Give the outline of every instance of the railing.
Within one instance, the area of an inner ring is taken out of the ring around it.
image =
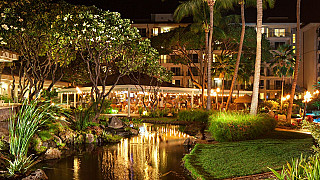
[[[287,37],[291,37],[292,35],[292,34],[288,32],[282,33],[268,32],[270,33],[265,33],[267,36],[267,38],[272,37],[276,37],[280,38]]]

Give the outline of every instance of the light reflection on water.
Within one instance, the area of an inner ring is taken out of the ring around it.
[[[169,125],[153,126],[149,124],[143,124],[145,131],[137,137],[133,137],[129,139],[122,139],[120,143],[110,146],[99,147],[95,150],[91,152],[66,158],[55,164],[53,168],[45,171],[50,179],[57,179],[61,180],[68,179],[80,180],[89,179],[119,179],[123,180],[132,179],[186,179],[187,175],[184,175],[183,168],[180,164],[185,151],[182,142],[189,136],[178,130],[178,126]]]

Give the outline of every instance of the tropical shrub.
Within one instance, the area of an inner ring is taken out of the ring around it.
[[[8,167],[7,167],[9,175],[12,176],[16,174],[22,174],[26,173],[28,169],[38,162],[32,158],[32,155],[28,156],[28,149],[32,138],[35,133],[42,124],[49,119],[54,119],[54,115],[50,110],[51,106],[47,103],[39,106],[38,102],[37,100],[29,102],[25,100],[19,112],[18,112],[10,118],[9,127],[9,138],[10,146],[9,150],[10,154],[13,158],[6,158],[9,163]]]
[[[209,116],[211,113],[207,111],[201,110],[183,110],[178,113],[178,120],[182,121],[197,122],[202,122],[207,123],[208,121]]]
[[[70,120],[72,128],[79,131],[84,131],[89,126],[91,121],[93,118],[95,114],[92,110],[92,108],[86,108],[82,109],[76,109],[74,112],[74,119],[72,119]]]
[[[273,172],[277,179],[282,180],[306,180],[304,179],[312,180],[316,180],[320,179],[320,159],[319,154],[318,154],[307,157],[306,157],[302,155],[300,156],[301,157],[294,160],[294,158],[291,163],[287,162],[287,166],[285,168],[285,165],[280,173],[270,168],[269,169]]]
[[[220,141],[238,141],[243,140],[254,139],[265,133],[274,129],[276,125],[276,120],[272,117],[266,114],[253,115],[241,113],[229,113],[224,112],[216,114],[210,116],[209,132],[211,133],[215,140]]]

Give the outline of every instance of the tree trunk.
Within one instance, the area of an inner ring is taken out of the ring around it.
[[[201,102],[202,100],[202,107],[205,108],[205,92],[204,94],[205,84],[206,84],[205,81],[207,72],[205,71],[207,71],[207,67],[206,65],[208,61],[208,44],[209,34],[209,30],[207,29],[205,29],[205,42],[206,46],[205,53],[206,54],[205,57],[203,73],[203,84]]]
[[[207,85],[208,86],[207,89],[207,110],[211,110],[211,96],[210,98],[211,84],[212,80],[211,79],[211,73],[212,55],[212,48],[213,24],[213,9],[215,1],[216,0],[208,0],[208,4],[210,8],[210,28],[209,35],[208,52],[208,69],[207,76],[208,80]]]
[[[250,114],[255,115],[257,114],[258,105],[259,91],[260,72],[261,62],[261,43],[262,33],[261,35],[262,21],[263,12],[262,5],[262,0],[257,0],[257,46],[256,55],[255,70],[254,77],[253,90],[251,106]]]
[[[282,114],[283,110],[283,96],[284,82],[284,77],[282,77],[282,83],[281,94],[281,98],[280,100],[281,104],[280,111]]]
[[[225,75],[223,72],[222,85],[221,90],[222,94],[221,98],[222,97],[220,108],[220,110],[222,110],[224,106],[224,85],[225,79]]]
[[[239,48],[237,58],[235,69],[232,81],[228,98],[226,105],[226,112],[228,109],[228,107],[231,102],[232,95],[234,86],[237,78],[238,72],[241,56],[243,44],[245,32],[245,23],[244,6],[244,1],[242,0],[240,2],[241,7],[241,11],[242,27],[241,35],[240,40]]]
[[[297,19],[297,23],[296,48],[296,60],[295,65],[294,78],[292,83],[292,87],[290,97],[288,110],[287,115],[287,122],[291,123],[291,115],[292,113],[293,101],[295,93],[297,82],[299,70],[300,56],[300,6],[301,0],[297,0],[297,6],[296,11]]]

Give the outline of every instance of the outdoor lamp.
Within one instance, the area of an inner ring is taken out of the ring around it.
[[[304,114],[303,119],[304,121],[306,114],[306,110],[307,104],[310,100],[311,101],[312,96],[310,92],[308,91],[307,91],[304,96],[304,104],[305,102],[304,110]]]

